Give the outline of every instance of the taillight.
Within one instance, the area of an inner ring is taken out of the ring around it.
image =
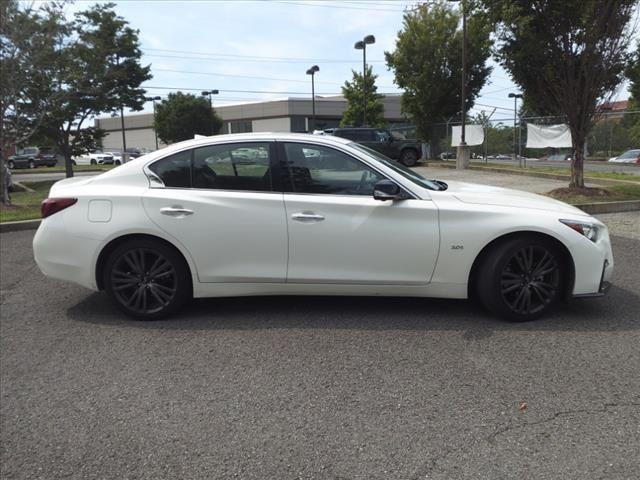
[[[73,205],[77,202],[77,198],[48,198],[43,200],[41,204],[41,217],[46,218]]]

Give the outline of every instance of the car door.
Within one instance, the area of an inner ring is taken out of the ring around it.
[[[331,147],[291,142],[281,143],[278,151],[283,160],[280,164],[289,237],[287,283],[298,283],[415,285],[428,283],[434,269],[439,247],[438,214],[432,202],[413,198],[399,201],[378,201],[373,198],[373,186],[385,176],[351,155]]]
[[[287,258],[287,229],[282,193],[273,191],[270,164],[274,150],[274,142],[245,142],[213,145],[180,152],[153,163],[148,168],[151,178],[156,178],[156,186],[148,189],[143,198],[145,210],[154,223],[186,248],[194,259],[200,282],[266,282],[281,283],[285,281]]]

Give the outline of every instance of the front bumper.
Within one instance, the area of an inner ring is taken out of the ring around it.
[[[587,298],[600,297],[605,295],[611,288],[612,284],[609,280],[605,280],[605,275],[607,275],[607,278],[610,278],[610,273],[608,270],[609,266],[609,262],[606,258],[603,264],[599,287],[597,292],[592,293],[580,294],[574,294],[572,298]]]

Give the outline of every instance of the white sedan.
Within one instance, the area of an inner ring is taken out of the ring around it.
[[[540,317],[565,297],[601,296],[608,289],[613,270],[613,259],[607,226],[577,208],[542,196],[509,189],[427,179],[365,147],[335,136],[258,133],[209,137],[179,143],[144,156],[99,176],[67,179],[54,184],[42,207],[42,222],[34,238],[35,261],[46,275],[105,292],[124,313],[140,319],[155,319],[176,313],[191,297],[221,297],[255,295],[373,295],[464,298],[476,297],[492,312],[509,320],[524,321]],[[247,148],[258,153],[248,159]]]
[[[114,158],[112,154],[104,152],[98,151],[83,155],[78,157],[74,157],[72,160],[73,165],[93,165],[114,164]]]
[[[624,163],[640,165],[640,149],[633,149],[625,152],[619,156],[610,158],[607,162],[618,163]]]

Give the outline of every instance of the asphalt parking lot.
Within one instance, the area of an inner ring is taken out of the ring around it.
[[[32,260],[32,231],[5,233],[0,236],[0,478],[5,479],[297,479],[495,479],[499,478],[572,479],[636,479],[640,463],[640,212],[599,216],[611,226],[616,265],[614,286],[607,297],[569,302],[550,318],[527,324],[508,324],[492,318],[469,302],[421,299],[275,297],[200,300],[172,321],[146,323],[127,320],[112,308],[104,295],[43,277]]]

